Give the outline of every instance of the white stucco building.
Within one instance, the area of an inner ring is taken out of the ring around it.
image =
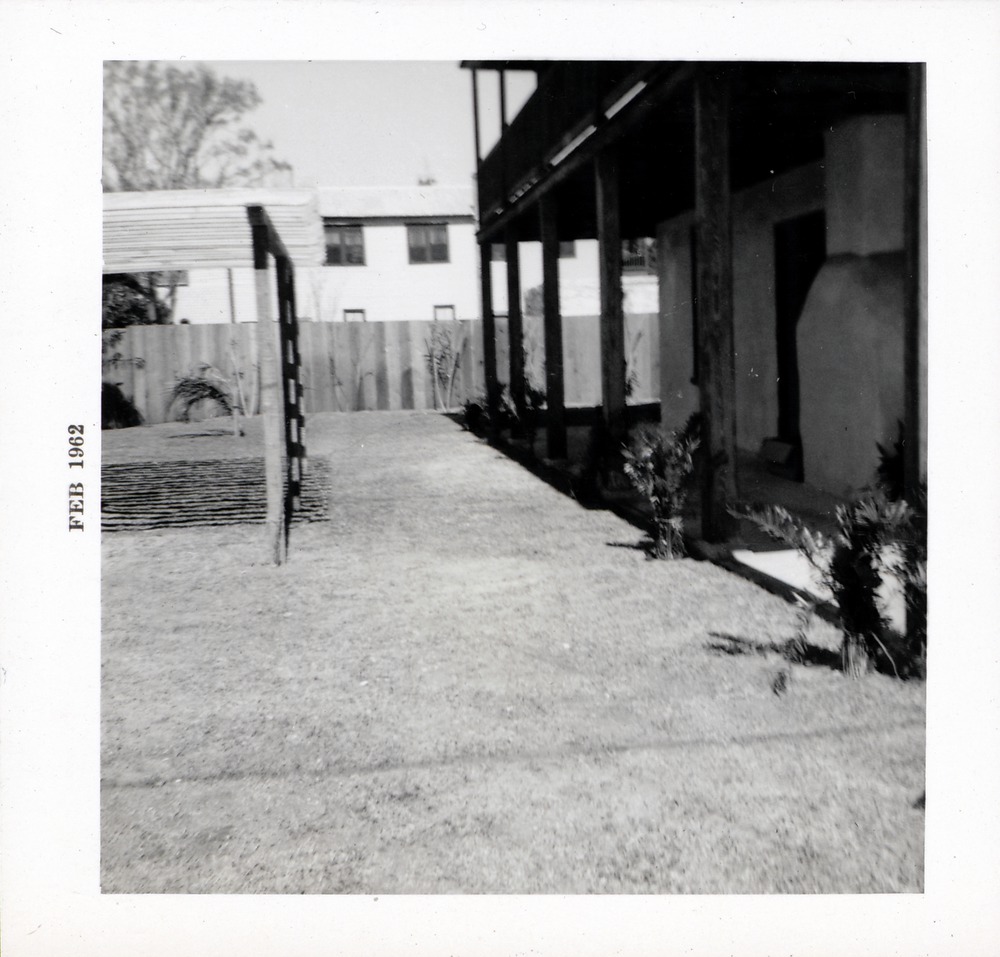
[[[472,187],[431,185],[411,187],[321,188],[315,192],[325,240],[325,263],[296,270],[297,311],[300,319],[325,322],[454,319],[476,319],[480,310],[476,268],[474,197]],[[177,292],[174,319],[197,324],[256,321],[253,277],[251,269],[206,268],[189,271]]]

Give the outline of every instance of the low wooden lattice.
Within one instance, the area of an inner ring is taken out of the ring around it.
[[[264,523],[266,510],[264,461],[261,457],[235,459],[116,464],[102,466],[102,530],[107,531]],[[307,463],[299,507],[293,514],[293,523],[327,520],[330,470],[325,458],[310,458]]]

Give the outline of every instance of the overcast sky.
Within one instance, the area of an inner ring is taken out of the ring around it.
[[[221,75],[255,82],[264,104],[244,118],[245,124],[274,143],[276,156],[293,164],[295,186],[386,186],[415,185],[420,177],[433,176],[440,185],[471,184],[475,168],[471,76],[458,62],[410,61],[214,61],[207,63]],[[484,152],[496,140],[499,123],[497,75],[480,73],[481,126]],[[510,73],[507,80],[508,116],[514,115],[534,86],[534,74]]]

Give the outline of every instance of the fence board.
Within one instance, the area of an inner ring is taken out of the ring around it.
[[[358,358],[356,367],[362,370],[357,410],[373,410],[378,408],[377,401],[377,349],[375,333],[375,326],[380,324],[363,322],[350,324],[358,329]]]
[[[144,356],[146,351],[144,333],[144,327],[135,327],[126,331],[121,343],[121,350],[126,357],[132,360],[130,364],[132,377],[131,382],[131,395],[133,402],[145,421],[148,421],[148,381],[146,373]]]
[[[426,357],[433,327],[431,321],[402,321],[382,323],[343,323],[303,322],[300,327],[300,348],[306,392],[306,409],[311,412],[368,409],[434,409],[433,376]],[[107,380],[120,383],[149,424],[165,421],[168,395],[176,375],[195,372],[201,363],[212,365],[233,383],[239,370],[246,404],[253,415],[259,402],[255,323],[128,327],[115,350],[123,355],[122,362],[104,369]],[[563,317],[563,331],[566,404],[596,406],[601,402],[598,320],[595,316]],[[656,401],[659,393],[659,332],[656,314],[628,316],[626,334],[629,368],[637,376],[630,402]],[[452,395],[453,407],[483,392],[486,379],[482,363],[482,321],[460,320],[446,324],[456,347],[461,339],[461,358]],[[543,383],[544,351],[533,335],[534,318],[525,321],[528,371],[533,382]],[[508,379],[509,349],[507,321],[497,319],[497,364],[501,383]]]
[[[392,410],[402,409],[401,392],[400,332],[401,328],[399,323],[383,323],[385,340],[384,345],[384,353],[386,384],[386,393],[387,409]]]
[[[374,376],[376,409],[381,410],[387,410],[389,406],[386,360],[387,345],[386,340],[386,331],[384,323],[380,322],[371,324],[373,336],[373,362],[375,371]]]
[[[411,378],[413,393],[413,401],[412,408],[416,410],[424,410],[433,407],[433,394],[431,390],[425,355],[426,348],[424,342],[426,327],[426,322],[412,322],[410,329],[410,340],[409,359],[411,370]]]

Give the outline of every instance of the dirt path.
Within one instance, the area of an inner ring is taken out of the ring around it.
[[[922,888],[923,817],[911,804],[923,789],[924,688],[878,676],[853,684],[826,668],[793,667],[787,693],[771,691],[781,658],[746,648],[791,636],[795,614],[783,601],[708,564],[646,562],[635,529],[606,512],[584,510],[440,415],[364,413],[311,417],[307,432],[311,453],[328,457],[333,491],[329,521],[294,528],[290,563],[280,569],[258,564],[262,530],[256,526],[117,533],[104,535],[102,883],[107,892],[405,893],[858,892],[916,891]],[[109,435],[104,460],[153,461],[160,441],[155,428]],[[222,458],[231,436],[204,436],[204,458]],[[833,631],[818,625],[812,640],[835,646]]]

